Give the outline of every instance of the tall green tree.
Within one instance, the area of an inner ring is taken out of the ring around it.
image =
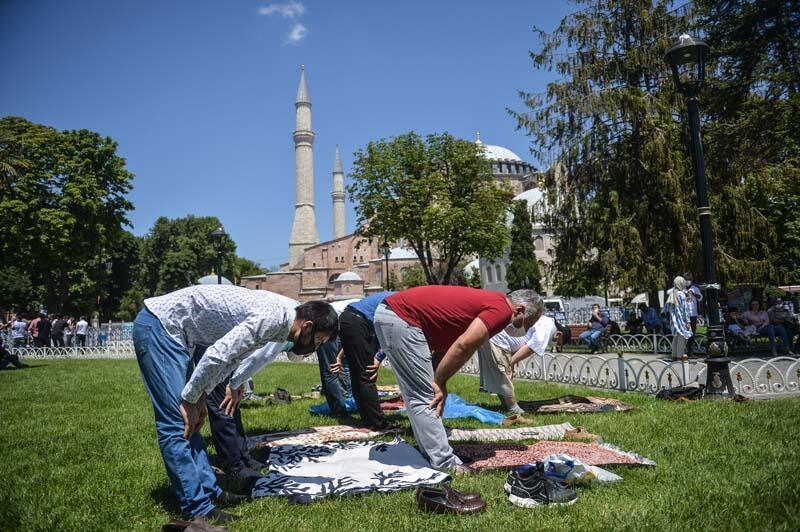
[[[182,218],[172,219],[159,217],[143,240],[141,250],[142,278],[142,289],[147,296],[161,294],[196,284],[199,278],[209,274],[215,270],[217,253],[215,243],[209,236],[211,232],[221,225],[219,219],[212,216],[201,217],[190,215]],[[232,280],[235,278],[236,258],[235,252],[236,246],[230,236],[225,236],[221,243],[222,257],[222,275]]]
[[[499,256],[508,241],[508,230],[503,221],[513,194],[494,184],[490,166],[479,146],[472,142],[457,139],[447,133],[422,137],[412,132],[391,139],[371,142],[363,149],[356,152],[348,192],[356,207],[358,232],[365,237],[391,241],[403,240],[418,256],[427,284],[452,284],[457,265],[469,255]]]
[[[533,229],[530,212],[527,202],[523,200],[513,201],[512,211],[511,240],[509,255],[510,262],[507,269],[506,277],[509,290],[532,289],[538,292],[542,292],[541,277],[532,233]]]
[[[546,181],[548,212],[544,220],[555,237],[555,276],[558,292],[572,293],[575,286],[588,285],[651,290],[665,287],[675,274],[692,269],[702,278],[699,231],[696,217],[694,188],[683,109],[685,104],[674,88],[663,53],[691,23],[687,10],[675,8],[670,0],[578,0],[579,10],[565,17],[552,34],[537,30],[542,48],[530,54],[535,68],[555,71],[560,76],[541,94],[521,93],[527,110],[513,113],[533,138],[532,149],[540,160],[553,160],[561,171],[549,172]],[[753,218],[750,224],[735,228],[739,244],[717,249],[741,261],[762,258],[748,242],[761,238],[769,244],[772,232],[766,220]],[[739,191],[723,194],[709,175],[715,205],[743,211],[751,210],[750,199]],[[719,231],[728,227],[724,212],[717,211],[717,242],[726,242]]]
[[[800,3],[782,0],[696,0],[694,4],[694,31],[705,38],[712,48],[707,87],[703,92],[702,109],[706,117],[704,128],[707,167],[711,186],[718,191],[716,204],[717,240],[722,280],[764,282],[770,280],[793,284],[800,282]],[[753,226],[759,229],[754,232],[747,229]]]
[[[125,196],[130,189],[133,176],[125,167],[125,160],[117,154],[117,144],[112,139],[87,130],[60,131],[16,117],[0,118],[0,133],[2,156],[5,161],[17,161],[13,171],[3,170],[3,193],[0,197],[0,225],[4,230],[4,237],[0,242],[0,266],[14,266],[26,276],[33,287],[43,289],[43,302],[49,310],[62,310],[70,303],[91,301],[96,289],[96,281],[86,272],[89,261],[105,262],[114,242],[119,239],[128,223],[127,212],[133,208]]]

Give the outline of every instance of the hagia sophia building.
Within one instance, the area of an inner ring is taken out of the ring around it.
[[[318,299],[349,299],[384,290],[388,265],[392,282],[403,283],[403,276],[409,268],[420,264],[412,249],[390,246],[387,261],[380,242],[367,240],[355,234],[345,234],[345,206],[344,171],[337,145],[332,170],[333,240],[320,243],[315,211],[313,146],[315,136],[312,126],[312,105],[304,70],[302,66],[295,104],[296,126],[294,130],[296,195],[295,214],[289,242],[289,262],[280,265],[280,271],[241,278],[240,285],[248,288],[268,290],[302,301]],[[482,143],[479,133],[475,142],[483,146],[486,157],[491,161],[494,179],[508,184],[519,199],[525,199],[534,210],[542,203],[542,194],[538,187],[541,174],[506,147]],[[508,262],[508,252],[502,257],[490,259],[480,258],[469,264],[467,268],[480,268],[482,284],[485,289],[506,291],[505,275]],[[541,272],[552,260],[550,237],[542,231],[543,227],[534,225],[534,239]]]

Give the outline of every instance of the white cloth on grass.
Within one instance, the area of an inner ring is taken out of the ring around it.
[[[421,485],[438,483],[450,480],[449,475],[433,469],[417,449],[398,437],[392,442],[363,441],[331,443],[316,445],[289,445],[272,448],[269,459],[269,473],[255,482],[251,493],[252,497],[308,495],[312,498],[319,498],[331,495],[351,495],[374,491],[389,492],[413,488]]]

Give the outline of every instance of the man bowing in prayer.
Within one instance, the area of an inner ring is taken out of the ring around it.
[[[134,347],[144,383],[153,403],[159,444],[172,487],[184,514],[221,522],[239,519],[219,509],[228,502],[228,497],[216,484],[200,431],[207,414],[205,397],[252,353],[269,342],[285,342],[284,350],[299,354],[312,353],[323,343],[337,337],[338,319],[335,310],[325,302],[313,301],[294,307],[290,300],[267,291],[253,290],[227,285],[197,285],[146,300],[134,323],[133,332]],[[232,413],[241,399],[243,389],[228,386],[222,406]],[[195,345],[209,346],[194,368],[191,354]]]
[[[380,343],[390,362],[404,399],[414,435],[421,449],[434,468],[454,468],[458,474],[472,471],[453,454],[441,419],[447,395],[447,382],[466,362],[484,342],[501,331],[510,324],[517,328],[529,329],[539,317],[541,306],[538,295],[533,290],[517,290],[507,296],[498,292],[454,286],[424,286],[403,291],[385,298],[375,313],[374,325]],[[434,370],[434,352],[438,361]]]

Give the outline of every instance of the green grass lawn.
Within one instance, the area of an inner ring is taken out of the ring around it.
[[[246,531],[279,530],[498,530],[800,530],[800,399],[791,399],[745,403],[701,402],[678,404],[657,401],[643,395],[600,392],[584,388],[518,382],[518,395],[526,399],[542,399],[566,393],[599,394],[622,398],[641,407],[630,413],[539,416],[542,425],[568,421],[603,436],[606,441],[656,460],[657,468],[613,468],[626,479],[618,484],[579,490],[579,500],[571,507],[528,510],[509,505],[503,493],[503,472],[456,478],[453,484],[458,489],[481,492],[489,505],[485,513],[475,516],[442,516],[419,513],[413,501],[413,491],[325,499],[308,506],[291,506],[282,498],[260,499],[235,509],[245,518],[230,529]],[[156,441],[151,407],[133,360],[37,361],[29,369],[0,372],[0,477],[4,480],[0,496],[0,530],[156,530],[174,515],[175,509]],[[334,423],[335,419],[309,415],[309,399],[283,406],[248,405],[242,412],[249,434]],[[266,368],[256,379],[256,392],[267,393],[279,385],[300,394],[319,382],[316,365],[278,363]],[[450,392],[495,409],[497,399],[479,392],[475,377],[459,376],[451,381]],[[479,422],[452,421],[450,426],[480,426]],[[392,382],[391,373],[383,371],[380,382]],[[408,427],[407,420],[399,415],[396,420]]]

